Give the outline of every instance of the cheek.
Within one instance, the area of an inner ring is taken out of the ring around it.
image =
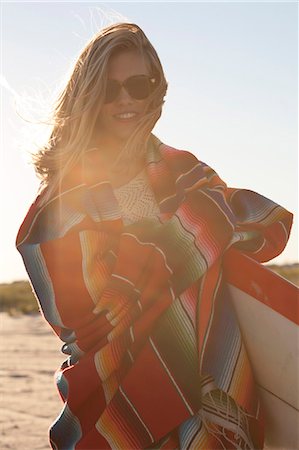
[[[145,114],[150,111],[149,110],[150,103],[148,99],[144,99],[146,100],[140,100],[139,103],[139,111],[143,113],[144,114]]]
[[[104,104],[101,109],[100,113],[100,117],[106,118],[109,117],[110,113],[111,106],[108,104]]]
[[[98,118],[98,124],[104,126],[107,124],[109,124],[109,120],[111,116],[111,114],[110,110],[109,105],[104,105],[102,108]]]

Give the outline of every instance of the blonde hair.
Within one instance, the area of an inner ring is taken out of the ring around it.
[[[126,144],[117,162],[122,167],[132,159],[144,151],[152,130],[161,113],[167,86],[161,63],[155,50],[144,33],[137,25],[129,23],[118,23],[105,28],[95,35],[83,50],[76,63],[65,88],[60,94],[54,107],[52,132],[46,145],[38,151],[33,160],[37,174],[42,180],[42,185],[48,187],[49,194],[58,188],[63,178],[83,157],[85,153],[90,147],[95,125],[104,103],[107,75],[107,68],[110,57],[118,51],[135,49],[141,52],[147,59],[152,76],[156,77],[158,81],[156,88],[149,98],[149,104],[147,112]]]

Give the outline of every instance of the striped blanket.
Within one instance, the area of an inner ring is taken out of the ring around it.
[[[19,231],[17,243],[44,316],[64,343],[62,350],[69,356],[56,373],[57,386],[64,404],[63,410],[50,429],[50,440],[53,449],[205,449],[229,448],[250,449],[263,448],[263,419],[250,366],[231,304],[222,269],[222,256],[233,247],[260,261],[269,260],[281,252],[288,238],[292,215],[273,202],[252,191],[228,188],[213,170],[189,153],[168,147],[152,136],[148,147],[146,165],[148,178],[161,211],[157,216],[128,225],[123,224],[118,204],[98,154],[92,153],[66,177],[59,192],[48,202],[40,206],[40,196],[32,205]]]

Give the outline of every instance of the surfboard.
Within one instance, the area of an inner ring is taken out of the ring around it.
[[[275,448],[281,450],[299,449],[299,321],[299,303],[298,288],[294,285],[248,257],[236,251],[228,251],[224,261],[224,269],[235,310],[239,321],[240,327],[252,366],[255,378],[261,397],[261,402],[265,415],[265,442],[267,448]]]

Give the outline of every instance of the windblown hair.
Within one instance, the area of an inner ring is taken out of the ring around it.
[[[83,50],[76,63],[65,88],[59,96],[53,110],[53,128],[49,139],[46,145],[38,151],[33,160],[37,174],[42,180],[42,185],[48,187],[51,192],[57,188],[65,175],[72,167],[83,159],[85,152],[90,149],[95,127],[104,102],[107,77],[107,70],[110,57],[121,50],[136,50],[141,52],[147,60],[152,76],[156,77],[158,81],[157,86],[149,98],[148,108],[145,115],[123,149],[117,162],[118,165],[123,167],[136,157],[144,152],[153,127],[160,116],[167,88],[167,84],[159,58],[155,50],[144,33],[137,25],[128,23],[118,23],[105,28],[95,35]]]

